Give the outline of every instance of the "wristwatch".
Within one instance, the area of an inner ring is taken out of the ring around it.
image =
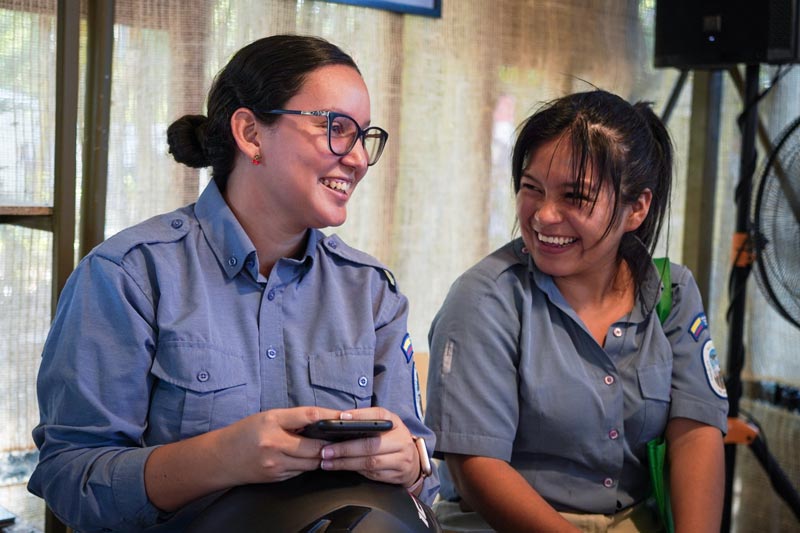
[[[424,438],[413,436],[411,436],[417,448],[420,460],[421,476],[426,477],[430,476],[432,472],[431,464]]]
[[[426,445],[424,438],[413,436],[412,437],[418,452],[420,463],[420,474],[418,478],[411,486],[407,487],[408,492],[414,492],[423,484],[424,480],[432,474],[432,468]]]

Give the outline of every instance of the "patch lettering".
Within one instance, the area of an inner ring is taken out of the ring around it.
[[[707,380],[714,393],[721,398],[727,398],[727,392],[721,370],[719,361],[716,350],[711,339],[709,339],[704,344],[702,348],[702,356]]]
[[[693,319],[689,328],[689,332],[693,339],[697,342],[704,331],[708,328],[708,324],[706,315],[701,312]]]

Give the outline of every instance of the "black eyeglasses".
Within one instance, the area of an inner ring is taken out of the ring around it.
[[[374,165],[379,159],[385,147],[388,137],[388,133],[380,127],[372,126],[362,130],[358,123],[350,116],[340,113],[322,110],[312,111],[274,109],[263,113],[270,114],[284,114],[314,116],[324,116],[327,120],[327,136],[329,149],[334,155],[343,156],[351,152],[360,138],[367,153],[368,166]]]

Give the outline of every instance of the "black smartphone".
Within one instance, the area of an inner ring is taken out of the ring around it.
[[[389,420],[352,420],[326,419],[308,425],[302,430],[300,434],[306,437],[336,442],[346,440],[370,437],[382,432],[392,429],[393,423]]]

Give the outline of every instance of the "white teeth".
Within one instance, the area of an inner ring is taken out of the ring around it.
[[[540,233],[537,233],[537,236],[540,241],[549,244],[564,246],[576,241],[576,238],[571,238],[552,236],[546,236]]]
[[[322,179],[321,182],[326,186],[334,190],[343,192],[347,192],[350,187],[350,183],[345,181],[341,181],[328,179]]]

